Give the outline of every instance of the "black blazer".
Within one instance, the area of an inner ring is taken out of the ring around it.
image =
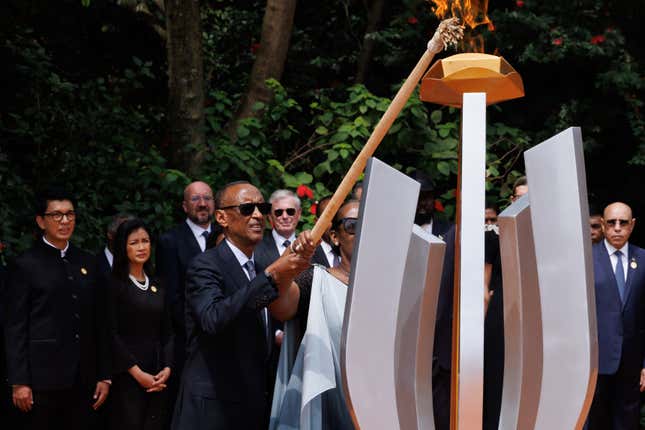
[[[163,279],[166,289],[166,296],[167,302],[170,307],[174,330],[177,340],[176,346],[183,355],[183,341],[185,337],[185,276],[187,267],[193,258],[202,252],[198,242],[185,220],[160,237],[156,249],[156,272],[159,278]]]
[[[275,241],[270,231],[269,233],[264,235],[263,239],[254,250],[254,255],[256,262],[260,262],[265,267],[267,267],[280,257]],[[330,267],[325,254],[321,246],[318,246],[315,251],[311,261],[314,263],[320,264],[326,267]]]
[[[88,385],[111,377],[109,339],[105,291],[96,282],[96,265],[94,257],[70,244],[65,259],[61,258],[60,251],[46,244],[40,238],[34,246],[17,259],[11,269],[7,292],[7,311],[6,334],[8,378],[10,384],[25,384],[37,390],[66,389],[73,386],[80,374],[80,382]]]
[[[432,234],[443,239],[446,235],[448,231],[453,225],[451,222],[442,219],[434,215],[432,225]]]
[[[262,241],[257,245],[254,251],[254,258],[256,263],[260,263],[263,267],[267,267],[280,257],[275,241],[272,235],[271,231],[264,234]]]
[[[189,266],[186,278],[186,319],[188,338],[187,357],[172,425],[173,430],[220,429],[255,429],[266,428],[268,388],[266,384],[267,360],[267,347],[261,310],[277,297],[277,291],[264,274],[264,267],[256,260],[256,277],[250,282],[226,241],[196,257]]]

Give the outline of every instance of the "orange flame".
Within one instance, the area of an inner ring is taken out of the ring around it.
[[[488,0],[427,0],[434,4],[434,13],[440,20],[451,16],[458,17],[471,31],[467,32],[460,45],[461,50],[468,52],[484,52],[484,41],[482,35],[473,35],[472,30],[481,25],[487,25],[490,32],[494,31],[495,27],[487,15],[488,4]]]

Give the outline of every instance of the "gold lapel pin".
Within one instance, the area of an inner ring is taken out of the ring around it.
[[[632,269],[636,269],[638,266],[637,261],[636,263],[635,259],[632,259],[631,264],[630,262],[630,266]]]
[[[151,286],[151,290],[154,294],[155,293],[157,292],[157,288],[155,286]]]
[[[83,275],[87,275],[88,272],[87,271],[85,268],[81,268],[81,272]]]

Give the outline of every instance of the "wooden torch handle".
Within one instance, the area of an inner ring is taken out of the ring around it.
[[[405,105],[423,74],[427,69],[435,54],[428,48],[399,90],[384,114],[379,121],[367,142],[356,158],[321,215],[312,230],[312,239],[317,242],[330,225],[336,213],[355,184],[363,171],[369,158],[373,155],[378,146]]]

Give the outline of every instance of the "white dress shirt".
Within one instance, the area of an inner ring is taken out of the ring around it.
[[[612,265],[612,268],[615,274],[616,269],[616,265],[619,258],[614,253],[618,250],[610,244],[605,238],[604,243],[607,250],[609,254],[610,261]],[[626,282],[628,271],[628,262],[629,258],[628,251],[628,241],[623,247],[619,249],[622,253],[622,259],[623,271],[625,278]]]
[[[186,222],[189,227],[194,235],[199,245],[202,252],[204,252],[206,248],[206,238],[202,235],[204,231],[208,232],[210,235],[211,229],[211,225],[206,229],[196,224],[191,220],[187,218]]]
[[[68,249],[69,245],[69,241],[68,241],[64,249],[60,250],[61,256],[61,258],[64,258]],[[58,249],[58,248],[47,240],[44,235],[42,236],[44,243],[54,248]]]
[[[106,245],[106,247],[104,249],[104,253],[108,262],[110,267],[114,266],[113,265],[113,255]]]
[[[424,224],[420,227],[427,232],[431,234],[432,234],[433,220],[431,219],[429,223],[425,224]]]
[[[295,238],[295,233],[293,234],[288,238],[286,238],[280,235],[273,228],[272,232],[272,236],[276,245],[278,252],[279,255],[282,255],[286,248],[283,244],[285,240],[289,240],[291,244],[295,241],[296,237]]]
[[[329,264],[329,267],[334,267],[334,259],[335,255],[333,251],[332,246],[325,241],[321,239],[320,245],[322,248],[324,252],[326,258]]]
[[[252,261],[255,267],[254,254],[250,258],[243,252],[231,242],[226,238],[225,240],[228,245],[241,266],[245,274],[249,280],[251,280],[250,275],[247,269],[246,264],[248,260]],[[268,312],[266,307],[261,309],[264,325],[265,323],[265,329],[269,327]],[[256,273],[257,276],[257,270]]]

